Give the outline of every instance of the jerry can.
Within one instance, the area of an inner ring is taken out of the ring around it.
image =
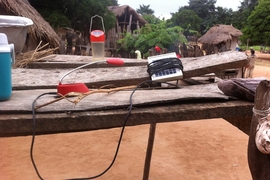
[[[8,100],[11,96],[12,92],[12,65],[15,61],[15,57],[14,44],[8,44],[8,40],[6,34],[2,33],[0,33],[0,101]]]

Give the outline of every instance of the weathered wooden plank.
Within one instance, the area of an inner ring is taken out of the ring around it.
[[[240,123],[244,126],[249,126],[252,114],[253,103],[245,101],[236,101],[208,102],[203,101],[195,103],[171,104],[166,104],[158,106],[139,107],[133,108],[132,112],[127,122],[127,126],[132,126],[144,124],[170,122],[196,120],[201,119],[220,118],[229,119],[234,117],[235,123]],[[44,114],[37,113],[36,118],[36,134],[42,134],[72,132],[84,131],[122,127],[127,114],[127,109],[119,109],[117,110],[95,111],[74,112],[72,111],[69,112]],[[33,119],[31,114],[23,114],[19,115],[11,114],[5,114],[0,116],[0,136],[8,136],[31,135],[33,130]]]
[[[104,68],[97,68],[81,69],[74,72],[65,78],[65,83],[83,82],[90,88],[98,88],[105,85],[112,84],[116,86],[120,86],[135,85],[150,78],[147,72],[147,65],[143,66],[124,67]],[[247,61],[246,55],[244,53],[233,51],[196,58],[185,60],[183,60],[184,69],[183,71],[183,75],[185,79],[211,73],[219,72],[225,69],[237,68],[246,65]],[[53,88],[56,87],[60,79],[64,74],[71,69],[50,69],[52,70],[44,69],[19,69],[13,69],[12,73],[13,81],[13,89],[20,89]]]
[[[77,83],[82,82],[86,84],[90,88],[99,88],[104,85],[121,86],[135,85],[141,82],[146,80],[150,80],[149,76],[146,71],[147,71],[147,66],[136,66],[134,67],[126,67],[104,68],[99,68],[81,69],[76,71],[65,77],[62,83]],[[12,74],[13,89],[17,90],[20,89],[45,89],[56,88],[62,76],[67,73],[71,69],[55,69],[51,70],[45,69],[25,69],[19,68],[17,69],[13,69]]]
[[[218,89],[216,84],[210,84],[206,85],[187,86],[182,88],[176,89],[161,89],[155,90],[151,89],[147,90],[138,90],[133,94],[132,103],[137,106],[158,104],[174,102],[175,103],[180,103],[187,100],[214,100],[212,99],[226,100],[231,99],[230,97],[225,95]],[[88,96],[81,100],[76,106],[72,103],[64,99],[44,107],[38,110],[40,112],[52,112],[75,111],[95,110],[100,109],[112,109],[127,108],[130,103],[130,96],[132,92],[131,90],[124,90],[126,91],[121,91],[109,93],[95,93]],[[50,90],[28,90],[14,91],[10,99],[10,100],[1,102],[0,112],[7,113],[14,113],[31,112],[32,104],[33,100],[41,94],[48,92],[56,92],[56,89]],[[47,96],[43,97],[38,101],[37,106],[50,102],[56,99],[55,95],[51,96]],[[75,100],[77,98],[72,96],[71,100]]]
[[[76,68],[80,66],[88,63],[92,61],[94,61],[93,60],[92,56],[88,56],[68,55],[64,55],[56,54],[54,55],[50,55],[45,57],[41,60],[37,62],[34,62],[29,64],[29,68],[36,69],[54,69],[58,68],[63,69],[72,68]],[[121,58],[124,62],[126,67],[129,66],[144,66],[148,64],[147,60],[141,59],[142,60],[137,59],[133,59]],[[103,61],[96,64],[92,64],[86,67],[87,68],[103,68],[107,67],[108,68],[115,67]],[[105,57],[108,58],[110,57]]]
[[[55,55],[51,55],[44,57],[41,61],[37,62],[34,62],[29,65],[29,68],[53,69],[59,68],[63,69],[64,68],[75,68],[79,66],[83,65],[92,61],[92,56],[85,56],[69,55],[65,55],[53,54]],[[247,57],[244,53],[236,51],[229,51],[221,53],[199,57],[193,58],[181,58],[181,60],[185,67],[189,65],[191,69],[198,68],[200,69],[205,67],[206,66],[213,66],[225,63],[229,63],[234,61],[238,61],[243,59],[247,59]],[[120,58],[125,62],[125,66],[143,66],[143,65],[147,66],[148,63],[146,59],[134,59]],[[115,67],[104,62],[99,62],[98,64],[93,64],[86,67],[88,68]],[[226,67],[225,67],[224,69],[230,69]],[[105,58],[109,58],[111,57],[107,57]],[[241,67],[243,67],[242,65],[241,63]]]
[[[205,56],[190,59],[186,60],[184,59],[182,60],[184,67],[184,78],[200,76],[201,75],[212,73],[216,73],[227,69],[239,68],[243,67],[248,63],[247,58],[247,57],[243,52],[233,51],[229,51],[221,53]]]

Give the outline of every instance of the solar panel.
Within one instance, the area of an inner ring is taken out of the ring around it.
[[[183,77],[183,71],[178,68],[170,68],[158,72],[152,75],[151,78],[153,81],[162,82],[177,80],[182,79]],[[149,64],[156,61],[168,58],[177,58],[175,51],[174,53],[160,54],[162,55],[150,56],[148,58],[148,64]]]

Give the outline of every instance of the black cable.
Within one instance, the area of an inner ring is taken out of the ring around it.
[[[174,68],[179,68],[182,72],[183,70],[183,66],[181,60],[177,58],[165,58],[163,59],[157,60],[152,62],[148,64],[148,68],[147,71],[150,76],[150,77],[154,74],[161,72],[165,70],[173,69]]]
[[[118,142],[118,143],[114,157],[110,165],[101,173],[95,176],[90,177],[86,178],[77,178],[65,179],[68,180],[85,180],[94,179],[99,177],[106,173],[113,165],[117,157],[120,147],[122,139],[127,122],[129,117],[131,113],[131,111],[133,107],[132,99],[133,95],[138,88],[143,84],[147,83],[148,82],[152,82],[152,80],[147,80],[145,81],[144,81],[139,84],[135,87],[130,95],[130,104],[128,112],[123,124],[122,128]]]
[[[97,175],[91,177],[83,178],[77,178],[65,179],[68,180],[85,180],[94,179],[99,177],[106,173],[113,165],[117,157],[120,147],[122,139],[127,122],[129,117],[131,113],[132,107],[133,109],[133,104],[132,99],[133,95],[139,87],[143,84],[148,83],[153,81],[151,80],[147,80],[140,83],[135,87],[130,95],[129,101],[130,99],[130,104],[128,112],[123,124],[119,139],[115,154],[113,159],[111,163],[104,171]],[[35,137],[36,126],[35,109],[35,105],[37,100],[41,97],[45,95],[52,94],[54,95],[58,93],[53,92],[50,93],[45,93],[40,95],[33,101],[32,105],[33,123],[33,132],[32,141],[31,145],[30,152],[31,161],[37,174],[40,179],[40,180],[44,180],[40,174],[34,160],[33,156],[33,152]]]
[[[32,139],[31,143],[30,152],[31,161],[33,165],[36,172],[36,173],[41,180],[43,180],[43,179],[40,174],[35,163],[33,155],[33,151],[35,138],[36,126],[35,110],[35,105],[37,100],[41,97],[45,95],[57,95],[57,93],[55,92],[47,92],[49,93],[44,93],[40,95],[33,101],[32,106],[33,123],[33,132]]]

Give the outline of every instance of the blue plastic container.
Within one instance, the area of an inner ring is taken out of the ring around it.
[[[12,67],[12,62],[13,64],[15,60],[14,49],[14,45],[12,44],[8,44],[7,36],[4,33],[0,33],[0,101],[8,100],[11,96],[12,92],[12,75],[11,71]]]

